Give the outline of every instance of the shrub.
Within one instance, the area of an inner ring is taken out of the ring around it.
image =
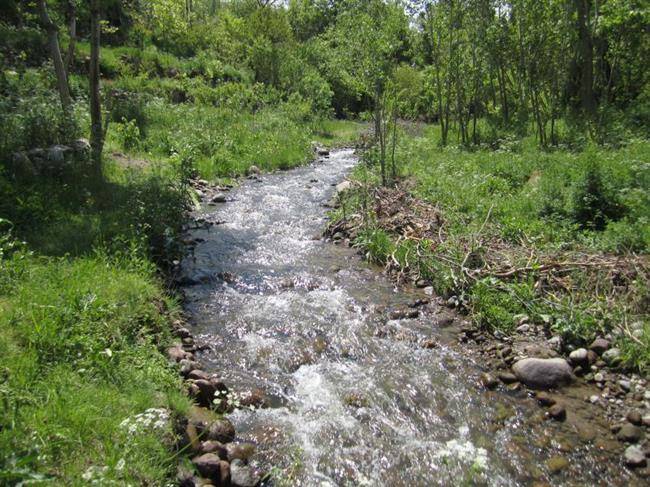
[[[623,208],[612,190],[603,181],[599,167],[595,163],[591,163],[573,188],[571,212],[571,217],[581,228],[597,230],[604,230],[608,220],[617,220],[623,215]]]

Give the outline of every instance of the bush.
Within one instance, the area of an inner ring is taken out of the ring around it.
[[[576,183],[573,190],[571,212],[572,220],[582,228],[600,231],[604,229],[609,220],[616,220],[622,217],[624,210],[611,188],[607,187],[602,178],[598,166],[592,162],[587,168],[585,172]]]

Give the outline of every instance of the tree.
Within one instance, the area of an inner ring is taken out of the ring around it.
[[[100,90],[100,53],[101,17],[100,0],[90,0],[90,13],[91,19],[90,42],[91,50],[89,72],[89,92],[91,123],[91,139],[90,137],[92,160],[96,175],[101,176],[102,170],[102,155],[104,139],[104,133],[102,125],[102,116]]]
[[[38,0],[38,6],[40,19],[47,33],[48,45],[54,66],[57,82],[57,88],[61,101],[64,112],[68,112],[71,110],[72,102],[69,89],[66,65],[63,60],[61,53],[58,36],[58,28],[54,22],[50,18],[45,0]]]
[[[360,96],[368,96],[372,101],[372,115],[376,142],[379,146],[379,158],[382,182],[385,186],[388,182],[386,167],[386,155],[389,118],[386,108],[386,86],[404,48],[407,37],[408,23],[403,7],[400,2],[384,2],[380,0],[362,1],[351,0],[339,14],[334,28],[329,31],[330,47],[337,52],[337,57],[350,75],[350,79]]]

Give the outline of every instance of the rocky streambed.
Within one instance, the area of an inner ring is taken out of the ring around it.
[[[618,432],[606,415],[595,412],[595,402],[626,401],[612,385],[624,386],[601,367],[604,351],[586,350],[570,364],[558,355],[533,326],[521,332],[522,341],[496,339],[472,328],[448,303],[432,296],[429,290],[398,286],[366,262],[340,237],[336,246],[320,237],[327,223],[325,204],[357,160],[352,150],[339,150],[300,169],[263,176],[253,175],[237,189],[201,187],[203,203],[188,231],[189,254],[180,265],[180,278],[190,325],[178,334],[183,342],[175,356],[197,401],[225,413],[228,420],[189,420],[189,430],[196,429],[194,464],[200,474],[216,483],[241,482],[221,475],[226,466],[249,476],[248,482],[260,482],[265,472],[276,484],[317,485],[644,485],[645,479],[626,468],[619,431],[639,433],[633,453],[638,461],[645,460],[643,413],[647,406],[642,379],[629,378],[629,392],[642,418],[617,418]],[[552,378],[552,392],[535,392],[524,384],[539,387]],[[526,363],[512,370],[510,366],[526,358],[549,359],[553,362]],[[586,380],[574,380],[577,366],[583,367]],[[227,449],[246,451],[237,458]],[[521,343],[544,346],[534,350]],[[602,387],[595,381],[603,375]]]

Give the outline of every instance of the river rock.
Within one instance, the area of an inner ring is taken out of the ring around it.
[[[551,406],[547,412],[549,416],[550,417],[558,421],[564,421],[566,418],[566,411],[564,407],[558,404],[553,404],[555,405]]]
[[[167,351],[167,355],[169,359],[178,363],[179,362],[184,359],[191,360],[193,357],[193,355],[183,350],[181,346],[170,347]]]
[[[261,480],[260,476],[256,473],[254,469],[247,465],[242,461],[236,458],[230,465],[230,482],[233,487],[254,487],[258,485]]]
[[[223,418],[215,421],[208,427],[206,434],[206,438],[209,440],[218,441],[222,443],[229,443],[233,441],[235,437],[235,429],[232,423],[227,419]]]
[[[603,360],[609,365],[613,364],[619,360],[620,356],[620,350],[617,348],[611,348],[607,350],[602,354],[602,356]]]
[[[318,148],[317,150],[317,154],[320,156],[328,156],[330,155],[330,151],[328,149],[324,148]]]
[[[256,166],[255,165],[251,165],[247,170],[247,176],[255,176],[260,174],[261,173],[260,169]]]
[[[508,384],[512,384],[518,381],[518,379],[516,375],[508,372],[500,372],[499,374],[498,372],[498,377],[503,383]]]
[[[216,454],[208,453],[199,456],[192,459],[192,462],[202,476],[207,477],[219,483],[216,485],[226,485],[230,476],[229,465],[226,461],[222,460]]]
[[[555,474],[560,472],[565,469],[569,466],[569,461],[565,457],[561,456],[556,456],[551,458],[546,462],[549,470],[551,474]]]
[[[643,437],[643,433],[642,429],[630,423],[624,423],[621,427],[616,436],[619,441],[630,443],[636,443]]]
[[[217,455],[220,459],[224,460],[228,460],[228,455],[227,448],[220,442],[213,440],[208,440],[200,443],[199,448],[199,452],[202,454],[213,454]]]
[[[350,190],[352,186],[350,182],[351,181],[344,181],[336,185],[336,193],[339,194],[343,193],[346,191]]]
[[[582,364],[588,361],[588,351],[584,348],[578,348],[570,353],[569,356],[570,361],[574,364]]]
[[[261,389],[255,389],[243,395],[240,399],[240,405],[243,407],[261,408],[265,408],[269,406],[269,400],[265,392]]]
[[[535,396],[536,400],[543,406],[548,407],[552,406],[556,404],[556,400],[549,395],[548,393],[544,392],[538,392]]]
[[[592,343],[589,348],[593,351],[599,355],[601,355],[610,348],[610,342],[607,340],[603,338],[596,338]]]
[[[625,464],[630,467],[634,468],[641,467],[645,467],[647,463],[644,452],[639,446],[631,445],[625,450],[624,457]]]
[[[632,410],[627,413],[626,417],[627,421],[633,424],[633,425],[640,426],[643,424],[643,419],[640,412],[637,410]]]
[[[495,378],[491,375],[487,373],[483,373],[480,377],[480,382],[485,388],[489,389],[493,389],[497,387],[498,386],[498,382],[496,378]]]
[[[225,203],[226,201],[226,196],[222,194],[216,194],[211,200],[212,203]]]
[[[570,383],[573,378],[572,370],[566,360],[559,358],[546,359],[530,358],[526,358],[515,363],[512,368],[514,373],[519,380],[529,387],[537,389],[549,389]]]
[[[225,445],[227,456],[228,461],[241,460],[247,462],[250,457],[254,454],[256,449],[255,445],[251,443],[244,443],[229,443]]]
[[[193,381],[192,384],[196,387],[191,387],[192,396],[195,398],[198,404],[204,407],[211,407],[215,398],[215,394],[217,391],[217,386],[208,379],[201,378]]]

